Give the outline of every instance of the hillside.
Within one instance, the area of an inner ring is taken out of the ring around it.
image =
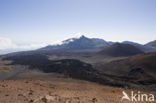
[[[110,46],[106,48],[99,52],[101,54],[105,55],[118,57],[121,56],[131,56],[144,53],[143,51],[136,47],[132,45],[128,44],[123,44],[117,43],[115,44]]]
[[[26,53],[28,52],[22,53],[18,53],[2,56],[4,62],[5,61],[11,61],[5,66],[13,65],[15,70],[18,67],[18,69],[20,69],[25,68],[29,70],[39,70],[45,73],[58,73],[66,76],[72,78],[78,79],[85,80],[98,83],[105,85],[120,87],[127,88],[132,88],[144,90],[151,90],[156,91],[156,88],[152,87],[156,84],[155,72],[155,68],[156,66],[154,62],[156,57],[155,53],[151,53],[138,55],[130,57],[123,58],[119,57],[112,57],[97,53],[74,53],[66,52],[68,53],[49,52],[43,51],[45,52],[34,52]],[[114,44],[117,45],[121,45],[119,44]],[[21,65],[20,67],[17,66]],[[129,46],[132,47],[134,46]]]
[[[150,42],[144,45],[147,45],[145,46],[156,47],[156,40]]]
[[[101,71],[105,72],[107,74],[119,76],[123,78],[125,78],[125,84],[129,83],[129,86],[136,87],[136,85],[140,85],[140,88],[143,88],[149,90],[156,90],[155,86],[156,84],[156,75],[155,77],[156,69],[156,63],[155,65],[156,57],[156,53],[146,53],[148,54],[143,54],[135,56],[130,57],[130,58],[114,61],[105,64],[100,66],[99,68],[101,68]]]

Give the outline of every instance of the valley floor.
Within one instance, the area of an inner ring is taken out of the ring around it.
[[[37,77],[35,78],[31,78],[19,80],[1,80],[0,83],[0,103],[121,103],[122,93],[122,91],[124,91],[128,93],[131,91],[129,90],[125,90],[121,88],[110,87],[97,84],[85,81],[77,80],[69,78],[54,78],[56,77],[50,78]],[[133,103],[126,100],[125,99],[122,103]],[[149,102],[144,102],[147,103]]]

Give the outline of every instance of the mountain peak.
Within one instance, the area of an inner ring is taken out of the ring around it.
[[[81,35],[80,38],[87,38],[83,35]]]
[[[40,49],[42,49],[47,50],[45,49],[52,50],[57,50],[55,49],[60,50],[87,50],[92,49],[96,50],[107,47],[108,46],[107,42],[102,39],[94,38],[89,38],[83,35],[80,36],[76,38],[71,38],[63,41],[58,45],[53,45],[46,47]]]
[[[87,37],[87,39],[89,38],[84,35],[82,35],[77,39],[86,39]]]

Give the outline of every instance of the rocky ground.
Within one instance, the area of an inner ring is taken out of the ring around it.
[[[17,80],[1,80],[0,83],[0,103],[119,103],[121,102],[122,92],[123,90],[127,92],[127,93],[131,91],[129,90],[125,90],[121,88],[108,87],[106,86],[95,84],[90,82],[72,79],[66,78],[41,78],[37,77],[37,78],[30,79],[32,78],[27,79]],[[125,100],[124,99],[123,103],[129,103],[129,101]]]

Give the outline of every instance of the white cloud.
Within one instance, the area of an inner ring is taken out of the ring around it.
[[[13,43],[10,39],[6,38],[0,37],[0,50],[12,49],[17,48],[17,45]]]
[[[18,45],[18,48],[21,49],[27,50],[31,50],[39,48],[44,47],[48,45],[47,43],[35,43],[33,44],[28,44]]]
[[[31,50],[43,47],[49,45],[46,43],[40,43],[26,44],[20,44],[20,45],[13,42],[12,41],[12,40],[8,38],[0,37],[0,51],[5,50],[12,50],[10,49],[16,50],[14,49],[19,50]]]

